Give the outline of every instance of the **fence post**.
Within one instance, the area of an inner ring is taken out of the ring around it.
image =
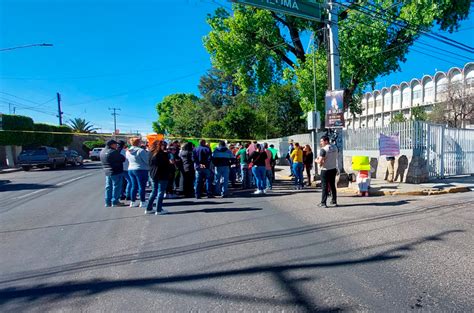
[[[428,123],[424,123],[424,126],[425,124],[427,134],[426,135],[426,159],[428,171],[428,172],[431,177],[431,171],[432,173],[430,158],[431,140],[431,131],[430,124]]]
[[[443,178],[444,180],[445,174],[444,176],[445,170],[445,130],[445,126],[441,127],[441,138],[440,142],[441,146],[440,150],[441,154],[440,159],[440,170],[441,178]]]

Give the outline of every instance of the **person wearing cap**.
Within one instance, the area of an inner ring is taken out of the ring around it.
[[[105,185],[105,207],[118,206],[123,206],[124,204],[120,202],[120,198],[122,189],[123,171],[123,163],[125,162],[125,158],[117,149],[119,144],[114,140],[109,140],[106,144],[106,148],[102,150],[100,154],[100,158],[105,174],[106,178]]]
[[[206,190],[208,198],[212,198],[213,196],[212,190],[211,173],[210,169],[211,165],[211,157],[212,153],[211,150],[204,139],[200,139],[199,146],[193,150],[193,159],[195,166],[196,173],[195,192],[196,199],[200,199],[202,194],[202,190],[205,182]]]

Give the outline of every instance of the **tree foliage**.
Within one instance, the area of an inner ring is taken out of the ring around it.
[[[312,55],[305,53],[301,39],[303,34],[311,31],[315,32],[317,45],[315,53],[318,110],[323,111],[323,102],[324,92],[327,88],[327,47],[324,42],[325,32],[321,23],[305,21],[297,18],[251,7],[234,4],[232,15],[224,9],[220,8],[206,20],[212,29],[204,39],[204,45],[210,54],[213,66],[232,76],[239,87],[245,92],[254,87],[258,93],[264,92],[287,76],[296,80],[301,97],[301,106],[304,111],[310,110],[314,101]],[[460,20],[467,18],[470,5],[470,0],[448,1],[417,1],[377,0],[373,1],[358,1],[346,6],[339,6],[339,12],[343,11],[339,23],[339,36],[340,40],[338,48],[341,59],[341,87],[346,89],[346,99],[353,113],[360,110],[357,99],[366,87],[374,84],[377,77],[387,75],[400,69],[399,63],[404,62],[409,48],[419,37],[422,31],[427,31],[437,25],[443,30],[453,31],[457,28]]]
[[[199,99],[196,95],[179,93],[180,94],[172,94],[167,96],[160,102],[156,105],[158,116],[158,121],[153,123],[153,128],[155,132],[163,134],[173,134],[175,125],[176,112],[183,109],[182,107],[190,104],[190,103],[199,101]]]
[[[423,107],[415,107],[411,108],[411,120],[418,121],[427,121],[428,119],[428,115]]]
[[[99,129],[99,128],[94,127],[91,123],[82,118],[76,118],[69,120],[68,124],[71,128],[73,132],[80,133],[92,133]]]
[[[394,124],[392,123],[397,123],[406,122],[407,120],[403,113],[399,112],[395,114],[394,114],[390,122],[390,123]]]

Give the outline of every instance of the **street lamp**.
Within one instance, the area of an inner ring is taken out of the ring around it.
[[[17,49],[32,47],[38,46],[45,47],[52,47],[53,45],[54,44],[44,43],[41,43],[37,44],[32,44],[20,46],[13,47],[7,48],[1,48],[0,51],[7,51]]]

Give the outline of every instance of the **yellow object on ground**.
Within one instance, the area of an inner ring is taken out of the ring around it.
[[[371,167],[370,166],[370,158],[367,156],[353,156],[352,159],[352,170],[357,171],[365,170],[370,171]]]

